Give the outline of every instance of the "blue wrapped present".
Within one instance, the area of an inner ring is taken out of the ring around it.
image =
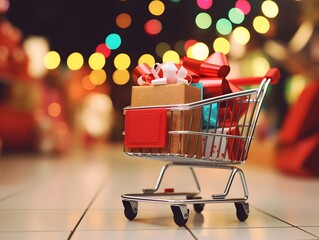
[[[218,108],[217,103],[213,103],[213,104],[206,105],[202,107],[202,128],[215,128],[217,124],[218,114]],[[203,99],[203,87],[202,83],[192,83],[191,85],[201,89],[201,99]]]

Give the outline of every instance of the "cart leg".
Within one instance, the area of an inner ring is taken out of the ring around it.
[[[162,181],[163,177],[165,173],[168,168],[169,167],[173,165],[171,164],[167,164],[163,166],[160,173],[156,184],[154,188],[146,189],[141,190],[146,194],[151,193],[152,193],[156,192],[159,188]]]
[[[244,193],[244,199],[248,199],[248,189],[244,174],[242,170],[238,168],[234,167],[233,167],[228,181],[226,187],[224,191],[224,193],[220,194],[216,194],[212,195],[213,199],[225,199],[227,195],[228,195],[232,184],[237,172],[239,173],[243,189]]]
[[[201,191],[200,185],[194,170],[192,167],[189,167],[190,170],[192,174],[197,190],[198,195]]]
[[[163,166],[160,173],[156,184],[154,188],[144,189],[142,190],[144,194],[148,194],[155,193],[159,188],[162,181],[164,177],[164,175],[166,171],[169,167],[175,166],[175,165],[171,163]],[[190,170],[196,186],[197,190],[197,194],[199,194],[201,190],[200,185],[194,170],[192,167],[189,167]]]

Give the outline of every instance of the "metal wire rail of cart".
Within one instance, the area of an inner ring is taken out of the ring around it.
[[[161,170],[155,187],[151,189],[143,189],[142,193],[122,194],[124,213],[127,219],[132,220],[137,216],[139,202],[163,203],[170,204],[175,222],[178,226],[184,226],[188,220],[189,212],[186,204],[192,204],[196,213],[201,213],[204,208],[205,204],[223,202],[234,203],[238,220],[245,221],[249,216],[248,189],[243,171],[236,165],[243,164],[246,160],[257,123],[258,118],[267,89],[270,83],[276,83],[280,77],[278,69],[270,69],[261,82],[259,88],[241,91],[186,104],[139,107],[124,107],[125,123],[125,129],[123,133],[129,140],[133,139],[133,144],[124,143],[124,152],[129,156],[150,158],[168,162]],[[230,174],[223,193],[212,194],[211,198],[203,199],[199,196],[201,190],[199,182],[194,171],[193,167],[212,168],[229,170]],[[188,167],[197,189],[193,192],[177,192],[173,189],[166,189],[159,193],[160,186],[167,169],[176,166]],[[236,174],[239,174],[243,191],[243,196],[235,198],[228,196]],[[187,196],[181,199],[171,198],[176,196]],[[144,141],[149,143],[143,146]],[[146,128],[151,123],[149,130]]]

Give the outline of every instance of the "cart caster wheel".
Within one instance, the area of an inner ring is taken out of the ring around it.
[[[203,211],[205,204],[203,203],[196,203],[198,204],[194,204],[193,206],[196,213],[201,213]],[[188,194],[187,199],[202,199],[202,197],[198,197],[200,196],[196,197],[191,195],[189,195]]]
[[[122,200],[122,202],[124,206],[124,212],[125,216],[128,220],[132,220],[137,216],[138,208],[138,202],[134,201]]]
[[[185,224],[187,223],[189,215],[189,210],[186,205],[171,205],[171,207],[174,217],[174,221],[177,225],[181,227],[186,225]]]
[[[240,220],[242,222],[246,220],[248,218],[249,214],[249,204],[245,202],[237,202],[235,203],[236,211],[236,215],[239,221]]]

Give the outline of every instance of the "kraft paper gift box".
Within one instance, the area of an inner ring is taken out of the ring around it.
[[[164,84],[166,85],[152,86],[132,86],[131,107],[167,105],[171,105],[189,103],[201,100],[201,89],[185,84]],[[202,153],[202,140],[200,135],[172,135],[171,133],[167,140],[167,146],[160,149],[133,149],[133,152],[140,151],[144,153],[148,152],[155,153],[155,152],[177,154],[186,154],[190,157],[196,157],[200,158]],[[199,107],[198,109],[193,110],[182,111],[184,112],[178,111],[172,113],[168,110],[168,130],[176,131],[181,130],[187,130],[199,132],[201,131],[201,111]],[[192,119],[192,111],[194,115]]]

